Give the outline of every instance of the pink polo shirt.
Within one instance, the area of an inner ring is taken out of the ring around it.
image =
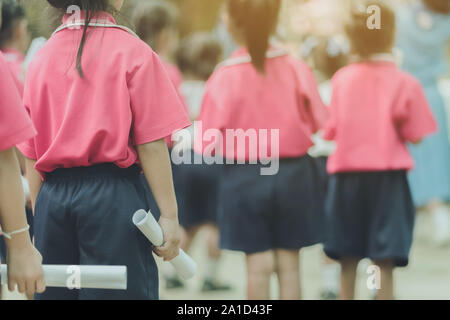
[[[23,64],[25,59],[25,55],[21,52],[17,50],[13,49],[3,49],[2,52],[7,63],[12,73],[14,81],[21,95],[23,95],[24,88],[23,75]]]
[[[263,158],[276,156],[273,143],[278,144],[280,158],[287,158],[304,156],[312,145],[311,136],[325,124],[327,114],[327,110],[322,101],[319,94],[316,81],[310,68],[304,63],[287,54],[283,54],[281,50],[272,47],[268,54],[273,56],[266,60],[265,75],[260,74],[246,58],[248,54],[246,49],[240,49],[233,54],[231,58],[218,68],[206,85],[206,90],[199,119],[202,123],[203,132],[209,129],[218,129],[223,137],[223,150],[220,146],[220,139],[196,136],[196,144],[195,148],[197,152],[211,148],[214,140],[218,151],[227,158],[243,160],[256,160]],[[249,132],[256,130],[259,136],[256,148],[249,149],[249,142],[251,138],[246,139],[247,143],[238,143],[237,139],[232,143],[227,143],[227,129],[242,129]],[[272,141],[271,129],[279,130],[279,140]],[[267,135],[260,129],[267,129]]]
[[[183,76],[179,70],[175,65],[171,63],[166,61],[162,61],[163,64],[168,74],[170,79],[176,90],[179,90],[179,88],[183,81]]]
[[[136,146],[161,139],[180,129],[190,125],[188,116],[158,56],[143,42],[125,30],[113,27],[90,27],[82,57],[84,77],[80,77],[75,67],[75,62],[82,29],[64,29],[54,34],[38,53],[28,69],[24,97],[24,101],[38,132],[38,136],[19,147],[26,157],[37,160],[36,168],[42,175],[55,169],[85,166],[103,163],[113,163],[122,168],[129,167],[137,162]],[[106,13],[100,13],[92,22],[115,24],[113,17]],[[62,22],[67,23],[68,15]]]
[[[337,149],[330,157],[328,163],[328,169],[329,173],[352,171],[376,171],[413,169],[413,160],[407,149],[406,142],[417,142],[438,128],[420,84],[416,79],[397,68],[395,63],[384,61],[353,64],[340,70],[333,79],[333,95],[330,108],[330,118],[325,131],[325,139],[336,141]]]
[[[24,108],[18,91],[14,84],[12,76],[8,66],[4,59],[2,54],[0,52],[0,151],[8,149],[34,136],[36,132]]]

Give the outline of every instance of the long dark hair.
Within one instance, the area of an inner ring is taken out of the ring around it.
[[[85,14],[85,23],[82,36],[78,50],[77,54],[76,63],[76,68],[80,76],[83,77],[82,60],[83,51],[86,40],[86,35],[89,24],[95,13],[103,11],[112,11],[108,0],[47,0],[49,4],[55,8],[66,11],[70,6],[78,6]]]
[[[228,0],[228,11],[234,27],[240,32],[240,36],[242,36],[246,46],[252,59],[252,63],[257,70],[263,73],[265,68],[266,53],[268,49],[270,36],[276,31],[281,4],[281,0]]]

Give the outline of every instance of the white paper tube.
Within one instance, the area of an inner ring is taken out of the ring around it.
[[[153,245],[157,246],[161,246],[163,243],[163,233],[161,228],[151,213],[148,213],[144,210],[138,210],[133,216],[133,222],[136,226],[146,237]],[[195,261],[181,249],[180,250],[178,256],[171,260],[170,262],[176,270],[179,275],[184,279],[187,280],[193,277],[196,273],[197,269],[197,265]]]
[[[85,265],[81,266],[77,265],[43,265],[44,276],[47,287],[61,287],[73,289],[85,289],[89,288],[94,289],[106,289],[127,290],[127,266],[89,266]],[[1,265],[1,284],[7,284],[7,265]]]

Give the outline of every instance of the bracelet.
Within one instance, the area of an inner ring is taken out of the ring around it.
[[[27,223],[27,226],[24,228],[11,232],[8,233],[4,231],[2,231],[3,236],[8,239],[12,239],[12,236],[16,234],[22,233],[27,231],[31,228],[30,227]]]

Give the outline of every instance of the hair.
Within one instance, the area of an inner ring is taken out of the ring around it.
[[[259,72],[264,73],[265,67],[266,55],[269,45],[269,40],[271,36],[276,30],[278,23],[278,19],[281,6],[281,0],[228,0],[227,6],[232,26],[238,37],[242,38],[249,53],[252,59],[252,64]]]
[[[223,49],[219,42],[212,37],[209,33],[202,32],[200,33],[195,33],[183,39],[176,51],[175,56],[178,67],[185,74],[190,74],[206,81],[214,71],[215,68],[220,61],[223,53]]]
[[[83,51],[86,41],[87,35],[87,31],[89,24],[96,13],[103,11],[114,11],[110,5],[108,0],[47,0],[50,5],[55,8],[66,11],[69,7],[73,5],[78,6],[81,10],[85,12],[85,23],[81,40],[79,46],[76,59],[76,68],[80,76],[83,77],[82,60]]]
[[[423,1],[428,8],[438,13],[445,14],[450,14],[450,1],[448,0],[423,0]]]
[[[303,57],[306,58],[311,58],[315,68],[324,75],[327,79],[331,79],[337,71],[348,64],[349,58],[349,52],[348,45],[344,39],[342,39],[337,36],[329,37],[316,37],[312,36],[307,39],[313,39],[309,42],[314,42],[307,52]]]
[[[166,0],[147,0],[137,4],[132,15],[132,21],[135,27],[136,32],[140,38],[149,44],[153,49],[157,50],[157,40],[162,31],[175,28],[177,24],[178,16],[177,8],[172,4]]]
[[[13,36],[14,30],[16,27],[18,22],[26,18],[25,11],[22,6],[15,3],[15,1],[10,0],[6,0],[1,2],[0,3],[1,17],[0,22],[1,20],[0,33],[0,48],[3,48],[5,46],[5,42],[9,41]]]
[[[350,41],[353,52],[363,58],[367,58],[374,54],[381,53],[390,52],[394,45],[395,39],[396,17],[392,8],[383,0],[353,0],[350,14],[350,18],[346,26],[346,32]],[[376,6],[380,9],[381,25],[379,29],[370,29],[367,24],[372,13],[367,10],[371,6]]]

